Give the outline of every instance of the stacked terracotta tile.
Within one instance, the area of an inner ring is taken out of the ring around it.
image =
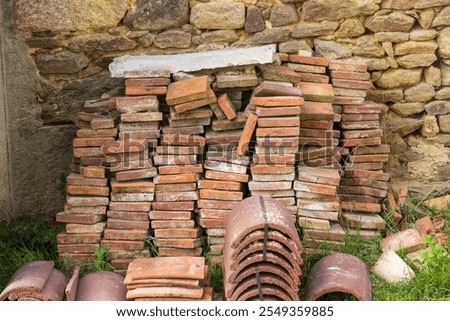
[[[334,129],[333,125],[335,120],[339,120],[336,116],[332,104],[334,100],[334,92],[327,73],[327,68],[330,62],[327,58],[307,56],[298,54],[300,55],[289,55],[289,60],[288,67],[297,72],[301,79],[298,85],[302,91],[305,101],[300,118],[301,118],[301,124],[299,141],[300,147],[298,157],[298,161],[303,165],[316,167],[319,166],[332,166],[336,167],[340,159],[336,148],[340,134]]]
[[[299,76],[287,67],[278,66],[262,69],[264,82],[254,90],[251,102],[258,117],[256,132],[256,146],[251,169],[252,178],[248,185],[250,192],[254,195],[263,195],[276,198],[286,206],[295,219],[296,210],[294,192],[292,186],[295,175],[295,161],[298,150],[300,117],[299,117],[304,100],[301,96],[301,91],[294,84],[299,80]]]
[[[345,169],[339,190],[343,212],[342,219],[343,225],[350,228],[358,229],[363,236],[369,236],[377,233],[378,229],[384,228],[384,220],[378,215],[381,211],[381,202],[387,195],[389,175],[383,172],[383,163],[388,160],[389,146],[382,144],[383,131],[380,127],[379,119],[381,111],[381,105],[365,101],[366,90],[372,86],[367,71],[367,66],[363,63],[342,62],[332,61],[329,66],[331,73],[332,82],[335,88],[336,102],[342,105],[342,119],[340,125],[342,129],[342,147],[349,149],[349,155],[345,160]]]
[[[116,109],[120,113],[119,134],[119,139],[113,142],[104,143],[102,150],[110,167],[110,171],[114,174],[111,180],[111,191],[107,225],[101,245],[107,246],[111,252],[112,264],[118,272],[124,273],[128,265],[134,258],[147,255],[145,248],[145,243],[149,235],[149,214],[151,203],[154,199],[154,184],[151,179],[156,176],[157,171],[149,157],[160,135],[160,123],[162,119],[162,114],[159,110],[159,102],[157,96],[148,94],[154,92],[152,83],[167,84],[169,74],[165,72],[153,71],[126,74],[126,93],[135,96],[116,97]]]
[[[117,131],[115,127],[114,119],[107,115],[108,107],[107,99],[98,101],[87,101],[82,111],[77,114],[77,123],[78,127],[77,136],[73,141],[75,166],[71,166],[73,171],[66,179],[66,203],[63,212],[56,214],[56,222],[66,223],[66,231],[61,233],[57,237],[59,257],[67,255],[81,262],[86,262],[94,258],[94,253],[98,249],[106,223],[106,210],[109,203],[109,189],[108,182],[103,165],[106,159],[101,149],[102,145],[114,141]]]
[[[156,257],[150,258],[138,259],[130,263],[124,283],[127,287],[127,299],[138,301],[212,301],[212,289],[209,284],[209,279],[208,268],[205,264],[203,257]]]
[[[298,290],[300,282],[302,260],[301,255],[303,249],[297,231],[289,213],[281,203],[269,197],[253,196],[242,201],[234,206],[227,220],[222,268],[223,272],[225,299],[231,301],[258,300],[262,301],[277,300],[289,301],[298,299]]]
[[[200,76],[171,83],[168,88],[166,102],[170,107],[169,126],[164,126],[160,144],[156,149],[155,162],[158,166],[158,175],[155,179],[156,195],[150,214],[151,226],[154,232],[155,242],[160,256],[202,256],[204,241],[201,229],[197,226],[194,215],[195,203],[198,199],[197,181],[202,177],[203,169],[199,159],[203,152],[205,138],[200,135],[204,133],[204,126],[210,124],[212,113],[210,109],[204,107],[216,101],[216,97],[209,84],[208,76]]]
[[[242,200],[244,196],[245,188],[245,184],[248,180],[247,170],[250,163],[250,157],[237,155],[235,151],[221,150],[223,151],[208,151],[204,163],[205,171],[205,178],[198,182],[199,193],[198,210],[200,226],[205,229],[210,250],[210,254],[215,255],[221,255],[223,247],[226,221],[231,209],[232,205]]]
[[[303,228],[304,236],[304,243],[308,251],[312,248],[319,248],[325,243],[334,248],[338,247],[342,242],[346,234],[339,223],[340,213],[340,203],[337,189],[341,181],[339,170],[331,168],[298,166],[297,171],[297,179],[294,183],[294,188],[296,192],[298,212],[298,225]]]

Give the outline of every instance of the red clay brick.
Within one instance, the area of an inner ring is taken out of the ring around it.
[[[384,144],[380,144],[376,146],[358,146],[360,147],[352,149],[352,154],[357,155],[379,154],[389,154],[390,152],[390,145]]]
[[[256,136],[264,137],[268,136],[269,137],[283,137],[294,136],[299,135],[299,128],[297,127],[285,127],[287,128],[277,127],[271,128],[265,127],[267,128],[257,128],[256,131]]]
[[[125,131],[121,131],[119,134],[119,139],[122,140],[143,140],[141,139],[147,140],[147,142],[146,146],[151,147],[153,147],[157,145],[157,139],[155,138],[159,138],[161,134],[159,129],[155,129],[143,130],[139,129],[141,130]]]
[[[366,72],[358,72],[344,71],[332,70],[331,73],[331,77],[335,79],[343,79],[354,80],[369,81],[370,79],[370,73]]]
[[[354,80],[340,79],[333,79],[332,82],[333,86],[341,88],[358,89],[367,90],[373,87],[372,83],[369,81]]]
[[[174,108],[177,113],[182,113],[214,103],[217,101],[217,96],[216,98],[214,91],[208,87],[207,92],[207,97],[202,99],[196,100],[175,105]],[[211,115],[206,116],[211,118]]]
[[[136,87],[126,86],[125,90],[125,94],[129,96],[153,95],[165,95],[167,92],[167,87],[165,86],[156,86],[140,87]]]
[[[303,97],[297,96],[271,96],[269,97],[252,97],[251,104],[256,106],[269,107],[283,107],[281,106],[292,107],[299,106],[303,105],[304,101]]]
[[[371,130],[364,130],[346,131],[342,131],[342,137],[348,139],[371,138],[378,137],[382,137],[383,135],[383,130],[381,129],[375,129]]]
[[[300,115],[301,113],[301,107],[299,106],[294,106],[292,107],[272,107],[268,108],[262,107],[256,107],[255,112],[257,116],[262,117],[270,117],[285,116],[289,116]]]
[[[174,175],[178,174],[195,173],[201,173],[203,172],[203,168],[202,164],[191,164],[193,165],[179,166],[172,166],[174,165],[166,166],[162,166],[158,167],[159,174],[162,175]]]
[[[104,232],[104,238],[108,240],[129,240],[133,241],[146,240],[148,237],[148,232],[145,228],[145,230],[123,230],[106,228]]]
[[[107,217],[113,219],[125,220],[140,221],[148,221],[148,211],[146,212],[118,211],[111,210],[107,211]]]
[[[228,215],[229,215],[231,210],[227,209],[203,208],[199,210],[199,214],[201,218],[220,219],[224,220],[227,219]],[[223,203],[226,201],[218,201],[216,202],[221,202]],[[232,207],[228,205],[227,205],[226,207]],[[209,202],[206,199],[205,202]],[[215,201],[209,201],[210,202],[215,202]]]
[[[168,211],[155,210],[151,210],[149,216],[151,220],[191,220],[192,218],[192,212],[190,211],[177,211],[171,210],[173,211],[166,210]]]
[[[256,182],[279,182],[288,181],[292,182],[295,178],[295,174],[293,171],[292,173],[286,174],[252,174],[252,180]],[[288,196],[293,196],[295,192],[291,191],[292,195],[288,195],[273,193],[273,197],[277,196],[281,197]],[[274,192],[276,191],[271,191]]]
[[[202,107],[187,111],[181,113],[176,111],[175,108],[171,107],[170,110],[170,119],[175,120],[183,120],[201,118],[209,118],[213,116],[212,110],[208,107]]]
[[[230,173],[242,174],[246,174],[247,172],[247,166],[244,166],[230,163],[226,162],[215,161],[209,160],[205,160],[204,163],[204,168],[210,170],[225,172]]]
[[[215,189],[220,190],[237,191],[241,191],[242,189],[242,184],[238,182],[223,181],[217,180],[199,180],[198,183],[198,188],[201,189]]]
[[[243,115],[244,114],[239,114],[236,119],[230,120],[226,119],[224,120],[214,120],[213,119],[211,128],[215,131],[223,131],[232,130],[243,129],[247,120],[247,116]]]
[[[384,168],[384,164],[382,163],[347,163],[346,168],[350,170],[357,169],[357,170],[376,171],[383,170]]]
[[[128,241],[122,240],[118,241],[114,240],[102,240],[101,244],[104,246],[108,247],[111,251],[122,250],[143,250],[145,246],[145,242],[141,241]]]
[[[104,137],[105,138],[109,138],[117,136],[117,128],[114,128],[110,129],[100,129],[96,130],[88,129],[78,129],[77,132],[77,137],[80,138],[100,138]]]
[[[118,162],[110,163],[110,169],[109,167],[110,172],[114,173],[117,172],[133,170],[140,169],[153,169],[154,167],[152,162],[151,159],[143,159],[135,161],[130,161]]]
[[[199,221],[199,225],[204,228],[206,229],[211,228],[225,228],[226,224],[226,219],[220,219],[204,218],[200,218]]]
[[[66,232],[59,232],[56,237],[58,245],[59,244],[85,244],[96,243],[100,243],[102,234],[70,234]]]
[[[68,194],[75,195],[100,196],[109,196],[109,187],[89,186],[88,186],[67,185],[66,186],[66,191]]]
[[[209,87],[208,80],[208,76],[201,76],[176,82],[170,83],[168,87],[166,98],[166,102],[170,105],[174,105],[192,101],[207,98],[207,90]]]
[[[177,228],[194,228],[195,224],[196,223],[192,220],[152,220],[151,223],[151,227],[154,229],[163,229],[168,228],[172,229]]]
[[[211,120],[210,116],[205,118],[190,119],[178,120],[173,120],[169,118],[168,120],[169,122],[169,126],[175,128],[186,127],[199,125],[204,126],[208,126],[211,124]]]
[[[69,214],[62,212],[56,214],[56,222],[61,223],[65,223],[86,224],[93,224],[107,220],[106,219],[106,215],[104,214]]]
[[[131,78],[125,79],[125,86],[128,87],[140,87],[159,86],[166,86],[170,84],[170,78],[164,77],[157,77],[155,78]]]
[[[125,220],[115,219],[109,218],[107,221],[107,227],[108,229],[129,230],[147,230],[149,227],[149,222],[147,221],[135,221]]]
[[[84,177],[89,178],[105,178],[105,167],[99,166],[88,166],[83,168],[81,173]]]
[[[169,202],[190,201],[194,201],[198,199],[198,193],[195,191],[188,191],[184,192],[175,192],[177,193],[171,192],[160,192],[156,193],[156,201],[159,202]]]
[[[177,127],[179,128],[163,127],[162,129],[162,133],[166,135],[199,135],[204,133],[204,128],[203,126],[195,125],[197,126]]]
[[[301,124],[305,120],[323,120],[330,121],[334,120],[334,113],[333,108],[331,103],[323,102],[313,102],[305,101],[305,103],[302,107],[302,113],[300,114]]]
[[[183,173],[185,174],[164,175],[159,175],[152,181],[156,184],[171,184],[188,183],[195,182],[199,179],[199,175],[196,173]]]
[[[340,186],[339,188],[339,192],[343,194],[359,194],[382,198],[386,197],[387,193],[385,190],[378,189],[369,187],[359,186]]]
[[[301,96],[302,93],[298,87],[293,86],[289,83],[284,83],[268,81],[263,81],[259,86],[255,87],[252,93],[254,97],[269,96]]]
[[[94,253],[99,248],[99,244],[58,244],[57,247],[59,253]]]
[[[70,173],[66,178],[66,183],[69,185],[80,185],[87,186],[85,185],[94,186],[107,186],[108,182],[108,179],[104,178],[87,178],[79,174],[74,173]]]
[[[157,172],[156,168],[151,168],[149,169],[141,169],[133,170],[118,172],[116,174],[116,180],[119,181],[125,181],[141,179],[150,178],[157,176]]]
[[[159,184],[155,186],[156,193],[157,192],[172,192],[193,191],[197,190],[197,184],[195,183],[183,183],[179,184]]]
[[[239,201],[224,200],[220,200],[202,199],[202,198],[196,203],[198,204],[198,208],[205,209],[229,210],[232,208],[233,204],[239,203],[237,202]]]
[[[288,62],[287,67],[299,73],[321,74],[325,74],[326,72],[326,67],[314,65],[301,64],[297,63],[289,63]]]
[[[311,129],[317,129],[328,130],[332,130],[333,125],[333,121],[321,120],[302,120],[301,123],[301,128],[306,129],[306,128]]]
[[[153,193],[155,189],[155,187],[153,183],[149,181],[143,181],[123,182],[113,181],[115,180],[111,181],[111,189],[112,193]]]
[[[363,105],[344,105],[343,108],[343,113],[367,114],[370,113],[381,113],[381,105],[374,103],[373,103],[368,102]]]
[[[361,105],[365,103],[365,98],[363,97],[336,96],[335,97],[334,103],[336,104],[347,105]]]
[[[333,88],[331,84],[323,84],[317,83],[299,82],[298,85],[302,91],[304,99],[308,101],[327,102],[333,102],[335,94]]]
[[[267,182],[266,182],[249,181],[248,186],[251,191],[256,190],[254,191],[263,190],[267,190],[271,191],[280,190],[284,190],[291,189],[292,187],[292,182],[290,181]]]
[[[197,248],[203,246],[204,244],[205,239],[203,238],[198,238],[196,239],[156,239],[155,244],[159,247],[165,247],[184,248]]]
[[[64,204],[64,213],[67,214],[94,214],[98,215],[103,214],[103,216],[106,212],[106,206],[72,206],[68,204]]]
[[[207,152],[206,153],[206,158],[207,160],[223,162],[231,163],[233,164],[247,166],[251,163],[251,158],[247,156],[243,155],[242,156],[237,154],[235,150],[214,150],[211,148],[212,149]]]
[[[231,101],[226,93],[219,96],[219,97],[217,101],[218,105],[229,120],[235,119],[237,117],[236,108]]]
[[[200,154],[200,150],[198,147],[194,146],[157,146],[156,149],[156,153],[162,155],[183,155]]]
[[[336,186],[320,184],[310,183],[298,181],[294,181],[294,190],[299,191],[321,194],[326,195],[335,195],[337,194],[337,190]]]
[[[113,137],[108,137],[104,138],[75,138],[73,141],[73,148],[90,147],[100,147],[104,144],[111,141],[115,141]]]
[[[149,212],[150,210],[151,203],[149,202],[110,202],[109,206],[110,210],[115,211],[138,212]]]
[[[129,114],[122,114],[120,115],[121,119],[121,122],[126,123],[147,122],[162,121],[163,117],[163,113],[161,112],[141,112],[143,113]]]
[[[95,130],[100,129],[108,129],[113,128],[115,127],[114,120],[111,118],[94,118],[90,123],[90,127]]]
[[[382,140],[381,137],[375,137],[373,138],[353,139],[344,139],[341,141],[343,147],[347,147],[366,146],[375,146],[381,144]]]
[[[271,66],[267,67],[267,66],[262,67],[261,65],[260,69],[262,69],[263,76],[264,80],[282,81],[294,83],[298,83],[300,80],[300,78],[296,72],[284,66]]]
[[[324,84],[328,84],[329,82],[329,76],[320,74],[315,74],[303,72],[297,72],[300,77],[300,81],[303,82],[319,83]]]
[[[158,250],[158,255],[162,257],[178,257],[182,256],[197,257],[201,256],[203,251],[202,247],[191,249],[177,248],[159,247]],[[210,296],[209,293],[206,291],[207,287],[204,292],[204,297],[201,298],[200,301],[205,301],[212,300],[212,298],[210,299],[208,298],[212,297],[212,292]],[[156,301],[158,301],[162,300],[162,298],[157,298]],[[189,300],[193,300],[195,299],[191,299]]]
[[[103,145],[101,149],[103,154],[107,155],[107,154],[130,153],[134,153],[141,152],[148,148],[147,141],[146,139],[130,139],[128,140],[119,140],[111,142],[108,142]]]
[[[370,203],[379,204],[380,202],[379,198],[374,197],[365,195],[358,195],[344,194],[340,194],[339,196],[342,202],[343,201],[347,202],[366,203]]]
[[[317,168],[302,166],[298,166],[298,172],[297,176],[298,180],[305,182],[316,183],[330,185],[339,186],[341,178],[338,170],[325,168]]]
[[[154,193],[110,193],[110,198],[112,202],[152,202],[154,199]]]
[[[379,121],[380,115],[378,114],[343,114],[341,120],[343,122],[350,122],[355,121],[353,122],[366,121]]]
[[[103,156],[103,154],[100,148],[96,147],[90,147],[86,148],[74,148],[74,156],[78,158],[85,157],[99,157]]]
[[[267,118],[259,118],[258,121],[258,127],[296,127],[300,126],[300,118],[298,117],[271,117]]]
[[[233,173],[218,171],[210,170],[206,170],[205,173],[205,178],[210,179],[216,180],[231,181],[239,182],[244,183],[248,182],[249,178],[250,177],[246,174],[241,174]]]
[[[107,206],[109,202],[109,201],[108,197],[93,197],[73,196],[67,195],[66,198],[66,203],[71,206]]]
[[[157,112],[159,107],[157,96],[135,96],[131,97],[116,97],[116,108],[119,112],[124,113],[150,112]]]
[[[191,201],[181,201],[176,203],[172,202],[153,202],[152,204],[152,208],[153,210],[172,211],[187,211],[194,210],[195,202]]]
[[[358,122],[341,122],[340,125],[342,129],[351,130],[360,130],[373,129],[377,129],[381,126],[380,125],[379,121],[362,121]]]
[[[295,168],[292,166],[287,166],[281,165],[275,164],[277,165],[270,165],[258,164],[256,165],[252,165],[251,168],[251,173],[254,174],[288,174],[294,172],[295,172]]]
[[[352,163],[365,163],[380,162],[382,163],[388,161],[389,157],[389,155],[383,154],[379,155],[350,155],[349,160]]]
[[[364,63],[359,63],[347,61],[331,60],[329,64],[329,69],[332,70],[342,71],[361,72],[367,72],[367,65]]]
[[[426,216],[419,219],[415,222],[415,227],[421,237],[422,237],[427,234],[432,235],[434,235],[436,232],[435,227],[434,227],[430,217]]]
[[[296,63],[297,63],[320,66],[325,66],[325,67],[329,66],[329,62],[330,62],[328,58],[317,57],[313,57],[300,55],[291,54],[290,56],[289,54],[289,61]]]
[[[239,201],[243,199],[243,192],[228,191],[209,189],[201,189],[199,192],[200,199],[209,199],[222,200]]]
[[[73,223],[66,224],[66,232],[70,234],[91,234],[96,233],[94,234],[102,233],[106,226],[106,222],[101,222],[97,223],[88,225],[84,224],[71,224]]]
[[[205,138],[197,135],[189,135],[167,134],[163,134],[161,137],[161,143],[164,144],[170,145],[191,146],[196,146],[200,147],[204,146],[206,141]]]
[[[201,230],[198,228],[180,228],[172,229],[168,228],[170,229],[156,229],[155,232],[155,237],[158,238],[189,238],[193,239],[197,238],[201,236]]]
[[[258,147],[293,147],[299,145],[299,137],[297,136],[293,136],[291,137],[257,137],[257,143],[256,141]]]
[[[295,154],[280,155],[274,154],[263,154],[265,155],[254,154],[253,158],[254,164],[279,164],[290,165],[294,165],[296,159]]]
[[[177,165],[192,165],[197,163],[197,155],[155,155],[153,158],[155,166]]]
[[[376,188],[385,190],[389,190],[391,185],[387,182],[372,179],[368,178],[356,177],[358,178],[347,178],[345,177],[341,179],[341,185],[344,186],[364,186]]]
[[[345,88],[334,87],[334,92],[336,97],[340,96],[344,96],[346,97],[350,96],[357,97],[366,97],[367,93],[366,94],[366,90],[355,89]]]
[[[381,205],[379,204],[370,203],[352,202],[346,202],[342,201],[341,204],[342,209],[350,211],[360,212],[369,213],[380,213],[381,211]]]

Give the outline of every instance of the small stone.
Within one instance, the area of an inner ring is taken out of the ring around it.
[[[425,248],[425,245],[419,233],[416,229],[407,229],[409,230],[401,231],[385,238],[380,241],[380,246],[384,252],[391,251],[397,252],[401,249],[403,249],[408,253],[414,252],[421,249]]]
[[[105,34],[91,34],[91,35],[79,37],[72,41],[69,45],[69,50],[76,52],[81,52],[89,50],[114,51],[122,51],[134,49],[138,44],[134,41],[126,38],[122,36],[116,36]]]
[[[439,54],[441,58],[450,58],[450,27],[446,27],[440,31],[437,40],[439,47]]]
[[[424,122],[422,126],[421,131],[422,136],[429,138],[431,137],[435,137],[439,132],[439,128],[437,120],[438,119],[434,116],[430,115],[426,115],[423,120],[424,120]]]
[[[442,115],[438,116],[439,124],[440,131],[443,133],[450,133],[450,114],[446,114],[448,115]]]
[[[409,33],[403,32],[377,32],[379,33],[375,33],[375,39],[380,42],[389,42],[398,43],[405,42],[409,40]]]
[[[434,53],[432,54],[411,54],[403,56],[399,58],[397,58],[397,63],[398,61],[399,65],[405,68],[430,67],[437,59],[436,55]]]
[[[283,4],[275,4],[270,11],[270,15],[269,20],[274,27],[284,26],[287,25],[292,24],[297,22],[299,18],[295,5]]]
[[[316,37],[325,35],[329,35],[335,31],[339,25],[339,23],[334,21],[325,21],[320,23],[308,22],[303,22],[297,25],[292,32],[291,36],[294,38],[305,38]]]
[[[189,19],[189,5],[188,0],[168,0],[164,1],[152,0],[147,1],[137,1],[136,7],[128,11],[124,19],[124,24],[131,29],[157,31],[173,28],[180,27],[187,23]]]
[[[389,69],[390,65],[387,59],[385,58],[376,58],[356,57],[357,56],[350,58],[354,61],[360,62],[364,62],[367,66],[367,69],[371,71],[381,70],[385,70]]]
[[[265,24],[260,10],[255,6],[251,6],[247,8],[247,12],[246,16],[245,25],[244,27],[246,32],[252,33],[261,31],[265,29]]]
[[[397,9],[404,10],[413,9],[414,7],[414,2],[416,1],[406,0],[385,0],[387,1],[383,1],[382,8],[385,9]]]
[[[169,31],[164,31],[156,36],[154,43],[155,46],[162,49],[169,48],[189,48],[191,45],[192,34],[184,32],[180,30],[167,30]]]
[[[377,42],[373,36],[362,36],[357,39],[356,44],[353,50],[354,55],[370,57],[384,57],[385,53],[383,47]]]
[[[428,84],[422,82],[422,83],[407,89],[404,92],[404,97],[406,101],[411,102],[426,102],[432,99],[436,94],[434,87]]]
[[[436,87],[440,87],[442,83],[441,77],[441,73],[438,67],[430,66],[429,68],[425,69],[424,73],[425,81],[426,83]],[[435,98],[438,99],[440,98]]]
[[[403,137],[404,137],[414,132],[422,127],[423,123],[423,119],[411,118],[405,118],[398,115],[396,113],[388,112],[385,118],[386,127],[387,131],[396,133]]]
[[[418,69],[390,69],[383,73],[380,78],[375,83],[382,88],[389,88],[406,87],[415,85],[419,84],[421,77],[422,71],[419,67]]]
[[[389,108],[398,114],[401,116],[406,117],[421,113],[425,110],[425,105],[422,103],[419,102],[415,103],[396,103]]]
[[[289,40],[291,41],[284,42],[279,44],[279,52],[282,53],[298,53],[299,49],[307,52],[312,52],[312,50],[310,46],[306,40]]]
[[[405,282],[413,278],[415,274],[413,270],[393,251],[388,251],[383,253],[379,259],[375,264],[372,269],[373,273],[385,280],[389,283]]]
[[[409,42],[400,43],[395,45],[394,48],[394,52],[396,56],[402,55],[413,54],[434,54],[435,50],[438,48],[438,44],[434,41],[407,41]]]
[[[450,87],[445,87],[438,91],[435,97],[435,99],[440,100],[450,99]]]
[[[362,36],[365,32],[365,28],[361,21],[357,18],[348,18],[350,19],[345,19],[340,25],[336,32],[335,31],[334,36],[337,38],[350,38]]]
[[[366,20],[365,26],[370,30],[374,32],[408,32],[414,24],[415,19],[405,13],[397,11],[395,11],[385,15],[379,15],[373,16]]]
[[[239,40],[239,36],[235,30],[215,30],[217,31],[205,32],[203,33],[199,36],[194,36],[192,40],[193,40],[193,43],[199,45],[199,44],[218,43],[231,43],[235,42]]]
[[[367,91],[367,93],[366,100],[373,101],[379,103],[398,102],[403,101],[403,97],[404,97],[402,89],[371,89]]]
[[[139,39],[138,42],[141,47],[147,48],[151,46],[156,38],[156,35],[151,33],[149,33]]]
[[[433,8],[432,8],[421,11],[419,14],[419,18],[418,21],[421,27],[425,29],[429,29],[435,16],[435,12],[434,12]]]
[[[314,21],[320,21],[327,20],[336,21],[343,18],[347,18],[365,15],[371,15],[379,9],[378,0],[309,0],[304,3],[302,9],[305,20]]]
[[[450,86],[450,66],[444,63],[443,62],[440,66],[441,75],[442,85],[445,86]]]
[[[191,8],[190,19],[190,23],[199,29],[240,29],[244,27],[245,21],[245,5],[241,3],[229,2],[214,2],[210,3],[197,3]]]
[[[450,113],[450,102],[446,101],[434,101],[425,105],[425,109],[428,114],[431,115],[444,115]]]
[[[80,71],[84,69],[89,63],[89,59],[83,54],[78,54],[67,51],[63,51],[53,54],[40,54],[36,56],[36,63],[37,67],[41,73],[69,74],[75,73]]]
[[[267,44],[283,42],[287,41],[289,38],[290,30],[285,28],[277,27],[278,28],[266,29],[263,31],[255,33],[251,39],[249,40],[253,44]]]
[[[413,30],[410,34],[410,40],[413,41],[425,41],[435,39],[438,35],[439,34],[436,30],[432,29],[428,30],[416,29],[417,30]]]
[[[326,41],[318,39],[314,39],[314,46],[316,53],[320,56],[325,57],[331,59],[337,59],[350,58],[352,54],[350,50],[346,47],[338,43],[331,41]]]
[[[431,27],[449,26],[450,24],[450,6],[446,6],[448,7],[444,7],[439,13],[437,13],[432,23]]]

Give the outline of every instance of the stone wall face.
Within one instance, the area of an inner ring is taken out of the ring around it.
[[[425,189],[450,180],[450,0],[224,0],[100,0],[96,1],[62,0],[15,0],[16,26],[24,36],[30,56],[36,65],[39,81],[36,98],[41,110],[39,119],[45,127],[73,123],[75,114],[86,100],[97,98],[121,85],[121,79],[110,79],[108,66],[114,57],[125,55],[177,53],[232,47],[253,46],[276,43],[282,60],[285,54],[301,50],[314,51],[317,55],[335,59],[347,59],[366,62],[375,87],[368,91],[368,99],[384,104],[385,139],[391,146],[392,153],[388,166],[395,182],[407,182]]]

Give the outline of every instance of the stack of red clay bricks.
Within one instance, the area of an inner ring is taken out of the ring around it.
[[[86,101],[81,112],[77,113],[77,123],[78,127],[77,136],[73,141],[74,153],[74,161],[71,168],[71,172],[66,181],[66,203],[63,212],[56,214],[56,222],[66,223],[66,231],[61,233],[57,237],[59,257],[68,255],[81,262],[93,261],[95,252],[99,247],[106,224],[106,210],[109,203],[109,191],[108,180],[105,175],[105,169],[99,166],[105,161],[101,148],[103,144],[113,141],[117,133],[113,119],[105,115],[108,110],[108,100]]]
[[[305,251],[310,251],[315,248],[320,248],[322,244],[326,243],[334,248],[338,247],[345,236],[345,232],[339,224],[340,214],[340,203],[337,189],[340,183],[340,175],[339,170],[331,168],[310,167],[298,166],[297,179],[294,183],[294,188],[296,191],[298,214],[298,225],[303,228],[304,236]]]
[[[203,257],[156,257],[148,258],[136,259],[129,264],[124,283],[127,287],[127,299],[138,301],[212,301],[212,289],[210,285],[208,269]]]
[[[153,209],[150,215],[151,221],[151,226],[154,231],[155,241],[160,256],[198,256],[202,255],[204,243],[202,232],[195,221],[194,212],[198,198],[197,182],[202,176],[203,170],[202,165],[199,161],[204,149],[205,139],[200,135],[204,133],[204,126],[209,125],[211,121],[212,113],[210,109],[204,107],[216,101],[216,97],[210,86],[208,76],[199,76],[178,81],[170,84],[167,92],[166,101],[170,108],[167,126],[163,127],[163,134],[155,156],[155,162],[159,167],[159,173],[155,180],[156,188],[156,201],[153,205]]]
[[[301,118],[300,135],[299,140],[300,148],[298,158],[300,164],[313,167],[332,166],[337,167],[340,159],[336,148],[340,135],[339,131],[334,130],[333,124],[336,119],[332,104],[335,97],[333,87],[329,82],[329,78],[326,74],[329,61],[327,58],[316,57],[301,55],[289,55],[289,60],[288,67],[297,72],[301,79],[298,85],[302,92],[305,101],[300,118]]]
[[[294,85],[299,79],[298,75],[287,67],[280,66],[276,67],[266,67],[262,69],[264,82],[254,90],[251,103],[258,117],[256,129],[256,145],[251,168],[252,179],[248,186],[252,195],[261,195],[273,197],[285,205],[295,221],[296,210],[294,192],[292,186],[295,175],[295,161],[298,150],[300,121],[299,117],[304,100],[301,96],[301,90]]]
[[[383,163],[387,161],[389,156],[389,146],[382,144],[383,131],[380,127],[379,119],[381,111],[381,105],[365,101],[366,91],[372,86],[366,64],[332,61],[329,67],[331,74],[332,83],[335,88],[336,102],[342,106],[343,113],[340,125],[343,138],[341,142],[342,147],[349,149],[349,156],[345,159],[344,168],[344,174],[339,189],[342,211],[342,221],[344,226],[351,229],[357,229],[362,236],[368,237],[378,233],[378,230],[384,228],[384,220],[378,215],[381,211],[381,200],[387,196],[389,175],[383,172]]]

